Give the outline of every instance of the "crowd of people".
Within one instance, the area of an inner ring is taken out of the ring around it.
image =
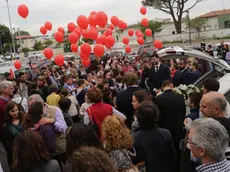
[[[173,88],[182,84],[186,85],[193,84],[205,71],[212,70],[211,65],[194,58],[175,60],[168,60],[160,59],[156,53],[148,60],[141,59],[131,62],[126,58],[119,58],[111,57],[102,61],[94,68],[86,69],[80,65],[72,62],[65,63],[61,68],[54,66],[47,66],[40,69],[35,69],[33,77],[30,81],[25,73],[21,72],[15,80],[7,77],[0,85],[0,138],[7,155],[7,159],[10,171],[29,172],[126,172],[142,171],[151,172],[209,172],[213,171],[230,172],[230,164],[226,159],[230,159],[228,149],[229,145],[230,123],[228,116],[228,103],[224,96],[217,92],[220,86],[218,81],[213,78],[206,79],[203,85],[203,92],[192,92],[186,101],[184,96],[173,91]],[[190,109],[190,113],[186,115],[186,104]],[[161,90],[162,94],[158,95]]]

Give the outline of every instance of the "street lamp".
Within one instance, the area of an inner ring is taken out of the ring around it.
[[[190,12],[188,11],[185,12],[188,14],[188,19],[189,33],[189,42],[191,46],[191,30],[190,17]]]
[[[6,0],[8,12],[8,15],[10,24],[10,28],[12,37],[12,41],[14,54],[14,56],[16,52],[15,48],[15,45],[13,35],[13,31],[11,19],[10,13],[8,0]]]
[[[4,32],[2,33],[0,33],[0,38],[1,50],[2,55],[4,55],[3,46],[3,45],[2,41],[1,36],[5,34]]]

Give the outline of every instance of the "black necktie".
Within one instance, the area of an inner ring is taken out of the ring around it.
[[[158,66],[156,66],[155,71],[156,72],[158,72],[159,69]]]

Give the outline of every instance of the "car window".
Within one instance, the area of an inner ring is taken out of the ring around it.
[[[216,78],[218,81],[223,75],[224,74],[216,70],[214,70],[210,72],[205,74],[206,76],[201,79],[196,85],[196,87],[201,88],[203,87],[203,84],[206,79],[211,78]]]
[[[230,89],[225,95],[226,100],[230,103]]]

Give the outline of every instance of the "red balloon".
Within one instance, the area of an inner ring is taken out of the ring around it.
[[[116,16],[112,16],[110,20],[111,22],[114,26],[118,26],[119,24],[119,18]]]
[[[105,35],[101,35],[97,37],[99,38],[96,39],[96,41],[97,44],[101,44],[105,45],[106,43],[106,36]]]
[[[82,15],[80,15],[79,17],[78,15],[77,22],[78,26],[83,29],[87,29],[88,27],[88,23],[89,25],[88,20],[88,18],[86,16]]]
[[[84,43],[80,46],[82,47],[80,48],[82,53],[86,55],[90,55],[92,50],[90,45],[88,43]]]
[[[135,33],[136,37],[139,32],[143,33],[139,30],[136,30]]]
[[[14,66],[18,71],[21,67],[22,66],[20,61],[19,60],[15,60],[14,62]]]
[[[112,47],[112,46],[108,44],[104,45],[106,46],[106,48],[110,50]]]
[[[96,15],[97,12],[95,11],[93,11],[89,14],[92,15]]]
[[[44,23],[46,24],[44,25],[47,30],[51,31],[52,29],[52,23],[48,21]]]
[[[112,35],[112,30],[111,29],[108,29],[102,34],[106,36]]]
[[[68,23],[67,27],[69,31],[69,32],[73,32],[74,30],[74,28],[75,30],[77,26],[72,22],[71,22],[69,23]]]
[[[53,50],[50,48],[45,48],[43,52],[44,56],[49,60],[53,57]]]
[[[142,37],[143,39],[144,35],[142,32],[138,32],[136,36],[138,37]]]
[[[78,42],[79,38],[79,36],[74,32],[73,32],[69,34],[68,39],[70,43],[75,44]]]
[[[22,4],[18,6],[18,14],[23,18],[27,18],[27,17],[29,13],[29,9],[28,8],[25,4]]]
[[[90,26],[95,27],[96,27],[95,15],[90,15],[88,18],[88,19]]]
[[[160,40],[156,40],[154,41],[154,45],[157,49],[161,49],[163,46],[162,41]]]
[[[130,29],[128,30],[128,34],[131,38],[133,36],[134,32],[134,30],[132,29]]]
[[[88,33],[87,34],[89,39],[96,40],[98,35],[98,33],[96,29],[95,28],[91,28],[87,30]]]
[[[148,19],[144,18],[143,18],[141,22],[141,25],[145,27],[148,27]]]
[[[70,46],[72,52],[77,53],[78,49],[78,46],[75,44],[71,44],[71,48]]]
[[[126,53],[129,54],[131,52],[131,48],[128,44],[125,48]]]
[[[88,39],[89,39],[89,34],[88,30],[83,30],[82,33],[83,38]]]
[[[81,30],[78,28],[74,29],[73,33],[74,31],[80,38],[81,34]]]
[[[87,55],[81,52],[80,55],[82,61],[86,61],[89,60],[89,55]]]
[[[145,15],[147,13],[147,9],[145,7],[141,7],[140,9],[140,13],[143,15]]]
[[[124,37],[123,36],[122,41],[125,45],[128,45],[129,43],[129,38],[128,37]]]
[[[57,31],[61,32],[64,36],[65,33],[64,28],[60,27],[59,27]]]
[[[43,26],[40,27],[40,31],[44,36],[47,32],[47,29]]]
[[[62,32],[58,31],[56,33],[55,31],[54,37],[56,41],[60,43],[61,42],[63,42],[64,38],[64,36]]]
[[[97,12],[95,16],[95,20],[97,25],[103,28],[107,25],[108,19],[107,14],[102,11],[98,11],[100,12]]]
[[[127,23],[124,23],[124,29],[123,27],[124,31],[127,27]]]
[[[83,66],[85,67],[89,67],[90,65],[90,59],[86,60],[87,61],[83,60],[81,61]]]
[[[122,30],[126,29],[127,25],[124,21],[120,20],[119,23],[118,27],[121,29],[124,29]]]
[[[55,59],[55,63],[59,66],[61,67],[64,63],[64,56],[61,54],[60,54],[56,56]]]
[[[115,26],[112,24],[110,24],[109,27],[111,30],[114,30]]]
[[[97,44],[95,45],[93,51],[94,49],[94,55],[99,58],[104,55],[104,50],[105,52],[104,46],[101,44]]]
[[[115,44],[115,40],[113,36],[110,35],[106,37],[106,46],[110,46],[110,48]]]
[[[145,34],[150,37],[152,37],[152,30],[148,28],[145,30]]]
[[[138,37],[137,40],[137,41],[139,45],[143,45],[144,43],[144,39],[142,37]]]

